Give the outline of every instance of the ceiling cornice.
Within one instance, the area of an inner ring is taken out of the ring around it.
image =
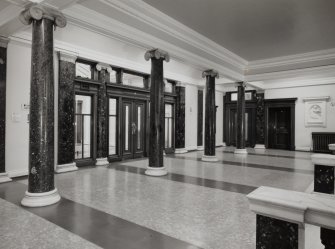
[[[144,23],[162,31],[199,49],[231,64],[243,70],[248,63],[246,60],[204,36],[185,25],[179,22],[143,1],[119,0],[98,0],[120,11],[127,15],[131,16]]]
[[[208,68],[214,68],[227,78],[242,80],[244,77],[241,69],[241,73],[224,66],[222,65],[226,62],[222,61],[222,64],[213,62],[210,58],[203,57],[174,45],[168,41],[163,40],[146,33],[142,31],[111,18],[100,14],[81,5],[76,5],[63,11],[69,23],[89,30],[96,33],[105,35],[106,36],[141,47],[145,49],[149,49],[153,47],[158,47],[167,51],[168,51],[172,58],[192,65],[199,70],[204,70]]]
[[[284,71],[288,68],[295,69],[300,69],[313,66],[314,67],[327,65],[331,64],[335,64],[335,48],[332,49],[322,50],[292,55],[287,56],[277,57],[267,59],[250,61],[245,71],[245,75],[252,74],[263,73],[267,72]]]

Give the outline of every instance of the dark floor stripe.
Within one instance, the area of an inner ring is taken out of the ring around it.
[[[63,197],[60,202],[50,206],[39,208],[24,208],[24,209],[45,219],[103,248],[120,249],[137,249],[141,248],[150,249],[193,249],[200,248],[185,242],[160,233],[120,218],[70,200]],[[16,182],[0,184],[0,197],[21,207],[20,202],[23,197],[27,187],[26,185]]]
[[[244,194],[248,194],[257,189],[257,187],[239,184],[220,181],[209,179],[190,176],[173,173],[168,173],[168,175],[160,177],[161,178],[179,182],[212,188],[219,189],[232,192]],[[145,175],[145,169],[143,168],[133,166],[123,165],[111,165],[107,167],[120,171],[121,171]]]
[[[311,159],[312,158],[308,158],[296,156],[281,155],[271,154],[262,154],[251,152],[248,151],[248,155],[254,155],[268,157],[286,158],[291,159],[299,159],[306,160],[310,161]],[[228,153],[232,154],[235,152],[233,151],[220,151],[223,153]]]
[[[250,163],[239,162],[223,160],[221,160],[217,162],[212,162],[215,163],[219,163],[236,166],[248,167],[255,168],[271,170],[281,171],[297,173],[308,174],[314,174],[314,171],[312,170],[296,169],[283,167],[267,165],[258,164]],[[179,155],[169,155],[168,157],[181,159],[195,161],[199,161],[203,162],[201,158],[195,158],[187,157]]]

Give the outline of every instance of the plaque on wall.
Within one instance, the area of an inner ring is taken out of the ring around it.
[[[326,127],[327,125],[327,107],[326,102],[330,99],[329,95],[324,97],[313,97],[302,99],[305,103],[305,127]]]

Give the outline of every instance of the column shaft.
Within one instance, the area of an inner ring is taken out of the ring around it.
[[[45,18],[39,20],[33,20],[32,51],[31,87],[30,96],[30,131],[29,136],[30,140],[29,145],[29,179],[28,192],[33,193],[47,192],[54,189],[54,113],[54,83],[53,60],[53,21]]]
[[[197,145],[200,149],[203,145],[203,90],[198,90],[198,109],[197,126]]]
[[[180,86],[176,86],[176,92],[177,96],[176,100],[176,104],[175,111],[176,109],[175,116],[176,123],[175,128],[175,148],[178,149],[184,149],[185,147],[185,87]]]
[[[0,44],[0,173],[4,173],[5,171],[5,143],[6,111],[6,79],[7,51],[7,47]],[[1,39],[0,42],[1,44]]]
[[[74,109],[75,101],[74,81],[75,77],[75,62],[59,60],[59,84],[58,107],[58,164],[69,164],[74,162],[75,148],[74,139],[75,141],[75,129],[74,125],[75,121],[75,107]]]
[[[161,58],[157,59],[152,57],[151,62],[152,67],[151,72],[150,108],[150,135],[149,142],[150,140],[149,151],[149,167],[163,167],[163,160],[164,138],[163,128],[164,122],[164,96],[163,89],[164,91],[163,78],[163,59]]]
[[[204,151],[206,156],[215,156],[215,142],[216,136],[215,138],[216,126],[216,117],[215,96],[215,77],[211,76],[212,75],[207,75],[206,78],[206,87],[205,108],[205,144]]]
[[[108,136],[107,138],[108,133],[108,129],[107,124],[108,126],[107,117],[108,113],[107,112],[107,93],[106,86],[107,78],[109,75],[106,69],[102,68],[99,73],[99,81],[101,82],[101,86],[99,87],[98,94],[97,114],[98,118],[97,127],[98,127],[97,138],[97,158],[107,158],[108,154]]]
[[[236,148],[239,149],[244,149],[245,147],[245,86],[242,84],[244,83],[239,83],[238,88],[238,93],[237,108],[237,114],[236,133]]]

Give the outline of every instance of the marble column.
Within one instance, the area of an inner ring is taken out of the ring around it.
[[[9,41],[7,38],[3,37],[0,36],[0,183],[8,182],[11,181],[11,180],[6,172],[5,161],[5,144],[6,112],[6,81],[7,59],[7,46]]]
[[[265,149],[265,139],[264,130],[265,122],[264,118],[265,116],[264,97],[264,93],[256,93],[257,104],[256,109],[256,144],[254,148],[257,149]]]
[[[198,110],[197,115],[197,150],[201,151],[204,150],[203,141],[203,120],[204,122],[203,115],[203,87],[200,89],[198,89],[198,93],[197,106]]]
[[[149,149],[149,165],[144,173],[151,176],[162,176],[167,174],[166,170],[163,163],[164,135],[164,111],[165,113],[164,100],[163,63],[164,61],[169,62],[170,58],[168,53],[159,49],[153,49],[146,52],[145,56],[145,60],[151,60],[151,78],[150,101],[150,126]]]
[[[257,214],[256,225],[256,249],[299,249],[299,233],[299,226],[298,224],[276,219],[269,217]]]
[[[60,197],[54,183],[54,78],[53,55],[53,36],[54,28],[58,26],[61,28],[66,26],[66,20],[62,13],[57,10],[37,4],[33,4],[22,11],[19,18],[24,24],[28,25],[32,24],[32,45],[31,68],[30,105],[29,144],[29,162],[28,191],[26,191],[25,196],[21,202],[22,206],[35,207],[51,205],[59,201]]]
[[[216,116],[215,93],[215,78],[218,78],[219,76],[218,72],[214,70],[207,70],[202,73],[203,78],[206,78],[206,85],[205,108],[205,139],[204,154],[201,159],[204,161],[219,161],[215,155],[216,129]]]
[[[73,171],[78,170],[76,165],[74,155],[75,157],[75,97],[74,85],[75,73],[75,63],[77,58],[76,55],[59,52],[59,75],[58,98],[58,154],[57,156],[58,160],[55,172],[58,173]]]
[[[101,84],[98,90],[97,118],[97,126],[98,130],[97,135],[97,154],[96,165],[98,166],[105,165],[109,164],[108,159],[108,100],[106,84],[109,80],[109,74],[112,70],[110,66],[105,64],[100,63],[95,66],[99,73],[98,77]]]
[[[238,89],[237,94],[237,112],[236,133],[236,148],[234,152],[234,153],[239,154],[247,154],[247,150],[245,148],[245,83],[243,82],[239,82],[236,84]]]
[[[316,154],[312,155],[312,162],[314,165],[314,192],[318,193],[329,194],[334,196],[335,192],[334,193],[335,175],[335,157],[334,153],[335,147],[330,143],[329,148],[333,153],[332,155],[326,154]],[[325,246],[325,249],[331,249],[335,248],[335,231],[325,228],[321,227],[320,234],[322,244]]]
[[[176,96],[175,115],[175,153],[178,154],[186,153],[187,151],[185,148],[185,87],[186,86],[179,82],[176,85],[176,92],[177,98]]]

